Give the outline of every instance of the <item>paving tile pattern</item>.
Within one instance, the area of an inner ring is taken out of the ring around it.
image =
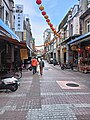
[[[1,91],[0,92],[0,120],[90,120],[90,74],[85,74],[85,75],[81,73],[70,71],[71,70],[62,71],[59,66],[54,66],[46,64],[46,65],[43,76],[37,75],[39,74],[33,75],[32,76],[32,72],[28,71],[23,71],[23,76],[20,80],[20,85],[19,89],[15,92],[11,92],[9,91],[8,93]],[[62,81],[63,85],[65,83],[64,81],[68,81],[68,82],[72,81],[76,82],[83,87],[80,88],[82,89],[67,89],[66,87],[66,89],[57,83],[57,81]]]
[[[68,105],[44,105],[46,106],[42,105],[42,109],[36,110],[29,110],[27,117],[27,120],[77,120],[76,116],[75,115]]]

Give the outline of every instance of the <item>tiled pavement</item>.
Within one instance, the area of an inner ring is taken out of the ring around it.
[[[62,71],[59,66],[48,65],[46,62],[44,70],[44,74],[43,76],[37,75],[39,74],[33,75],[32,76],[32,72],[28,71],[24,71],[23,73],[23,77],[21,78],[20,83],[21,83],[19,89],[15,92],[11,92],[5,93],[7,92],[0,91],[0,120],[90,120],[90,74],[84,74],[76,72],[70,71],[71,70]],[[74,83],[79,85],[79,87],[70,87],[66,85],[68,83]]]

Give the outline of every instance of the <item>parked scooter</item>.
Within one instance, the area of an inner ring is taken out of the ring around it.
[[[27,63],[29,64],[24,64],[26,65],[22,64],[22,68],[21,66],[22,70],[27,70],[28,72],[28,70],[32,71],[32,68],[31,63]]]
[[[58,64],[56,59],[54,57],[53,62],[53,64],[54,66]]]
[[[0,84],[0,89],[6,89],[7,90],[8,89],[12,91],[13,92],[17,90],[20,83],[19,82],[16,78],[12,77],[8,76],[10,77],[5,76],[7,77],[1,77]]]
[[[70,69],[73,70],[73,64],[69,63],[70,64],[61,64],[61,68],[62,70],[66,69]]]

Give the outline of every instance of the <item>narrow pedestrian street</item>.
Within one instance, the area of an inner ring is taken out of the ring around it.
[[[32,71],[23,71],[23,76],[20,80],[20,85],[19,89],[15,92],[10,92],[0,91],[0,120],[90,120],[90,74],[84,74],[82,73],[69,70],[64,70],[64,71],[60,69],[59,65],[54,66],[45,62],[45,66],[43,75],[41,77],[37,72],[34,76],[32,73]],[[69,83],[71,84],[66,84]],[[72,86],[67,86],[70,85]]]

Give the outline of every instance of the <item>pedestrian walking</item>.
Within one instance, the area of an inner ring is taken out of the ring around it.
[[[40,75],[42,75],[43,74],[44,62],[42,59],[42,57],[39,63],[40,71]]]
[[[32,68],[33,72],[33,74],[35,74],[37,70],[36,71],[37,67],[37,60],[35,56],[31,61]]]

